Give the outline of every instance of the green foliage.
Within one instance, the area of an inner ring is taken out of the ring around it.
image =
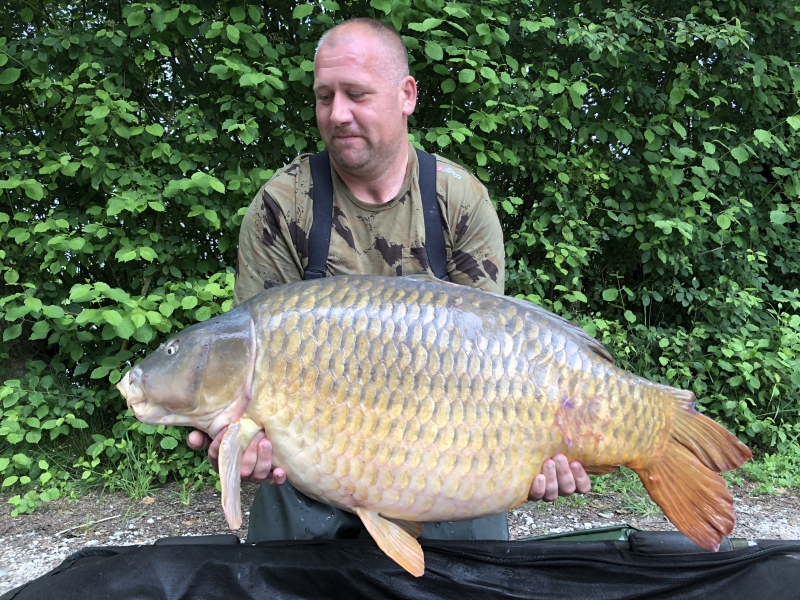
[[[354,16],[377,16],[398,29],[409,49],[421,96],[410,124],[414,143],[467,165],[488,186],[504,223],[509,294],[521,295],[580,322],[615,352],[621,365],[658,381],[695,390],[701,409],[729,425],[742,439],[771,451],[788,449],[798,436],[799,338],[798,143],[800,136],[798,16],[794,1],[622,3],[410,0],[176,3],[87,0],[81,3],[8,1],[0,28],[0,310],[4,383],[0,388],[0,475],[6,488],[19,488],[14,510],[26,512],[76,479],[108,486],[117,477],[139,490],[173,475],[186,484],[209,477],[205,458],[188,450],[176,429],[143,427],[128,416],[113,383],[170,333],[230,309],[240,217],[261,184],[297,154],[320,149],[311,89],[315,40],[337,20]],[[76,461],[54,460],[60,445],[81,455]]]
[[[777,488],[800,488],[800,445],[794,443],[780,454],[774,453],[767,453],[755,460],[745,464],[742,470],[748,480],[758,483],[758,491],[764,493],[776,493]]]

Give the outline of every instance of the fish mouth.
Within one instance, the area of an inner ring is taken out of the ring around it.
[[[140,384],[142,372],[141,367],[137,366],[128,371],[116,386],[120,393],[125,399],[127,404],[127,408],[136,414],[135,406],[147,400]]]

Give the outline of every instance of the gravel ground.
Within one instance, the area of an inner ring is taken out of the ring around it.
[[[182,502],[176,486],[168,486],[156,491],[153,495],[137,501],[119,494],[91,493],[72,503],[62,499],[48,504],[32,514],[12,518],[6,496],[0,496],[0,594],[52,569],[67,556],[86,546],[152,544],[158,537],[230,533],[224,519],[218,494],[209,489],[194,493],[187,505]],[[528,503],[514,510],[509,519],[510,537],[514,539],[625,523],[646,530],[674,530],[672,526],[652,503],[620,497],[616,494],[590,494],[573,500],[559,500],[556,504]],[[772,495],[758,495],[751,483],[731,488],[735,498],[737,523],[732,536],[750,539],[800,539],[800,491],[792,490]],[[251,504],[257,485],[243,484],[243,507]],[[245,513],[242,528],[237,534],[245,538],[249,513]]]

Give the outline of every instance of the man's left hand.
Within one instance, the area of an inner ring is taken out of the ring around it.
[[[547,459],[543,464],[541,474],[536,475],[529,491],[529,500],[536,501],[543,500],[549,502],[555,501],[558,496],[569,496],[576,492],[584,494],[591,490],[591,482],[582,465],[576,461],[569,463],[564,455],[557,454],[551,459]]]

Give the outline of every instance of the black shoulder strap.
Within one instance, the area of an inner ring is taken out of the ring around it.
[[[446,247],[443,233],[445,224],[436,195],[436,160],[434,156],[417,149],[417,153],[419,165],[419,184],[423,209],[425,229],[425,247],[431,269],[435,277],[444,281],[449,281],[447,274],[447,266]]]
[[[333,191],[328,150],[310,156],[310,161],[313,190],[313,220],[308,241],[308,264],[304,274],[304,279],[308,280],[326,277],[327,258],[329,251],[333,214]]]
[[[329,158],[327,150],[310,157],[310,162],[313,186],[313,220],[308,242],[308,264],[304,274],[304,280],[326,277],[327,259],[329,251],[333,212],[333,192]],[[436,277],[448,282],[446,250],[443,232],[445,225],[436,195],[436,160],[433,155],[417,150],[419,166],[419,184],[423,208],[425,231],[425,247],[431,269]]]

